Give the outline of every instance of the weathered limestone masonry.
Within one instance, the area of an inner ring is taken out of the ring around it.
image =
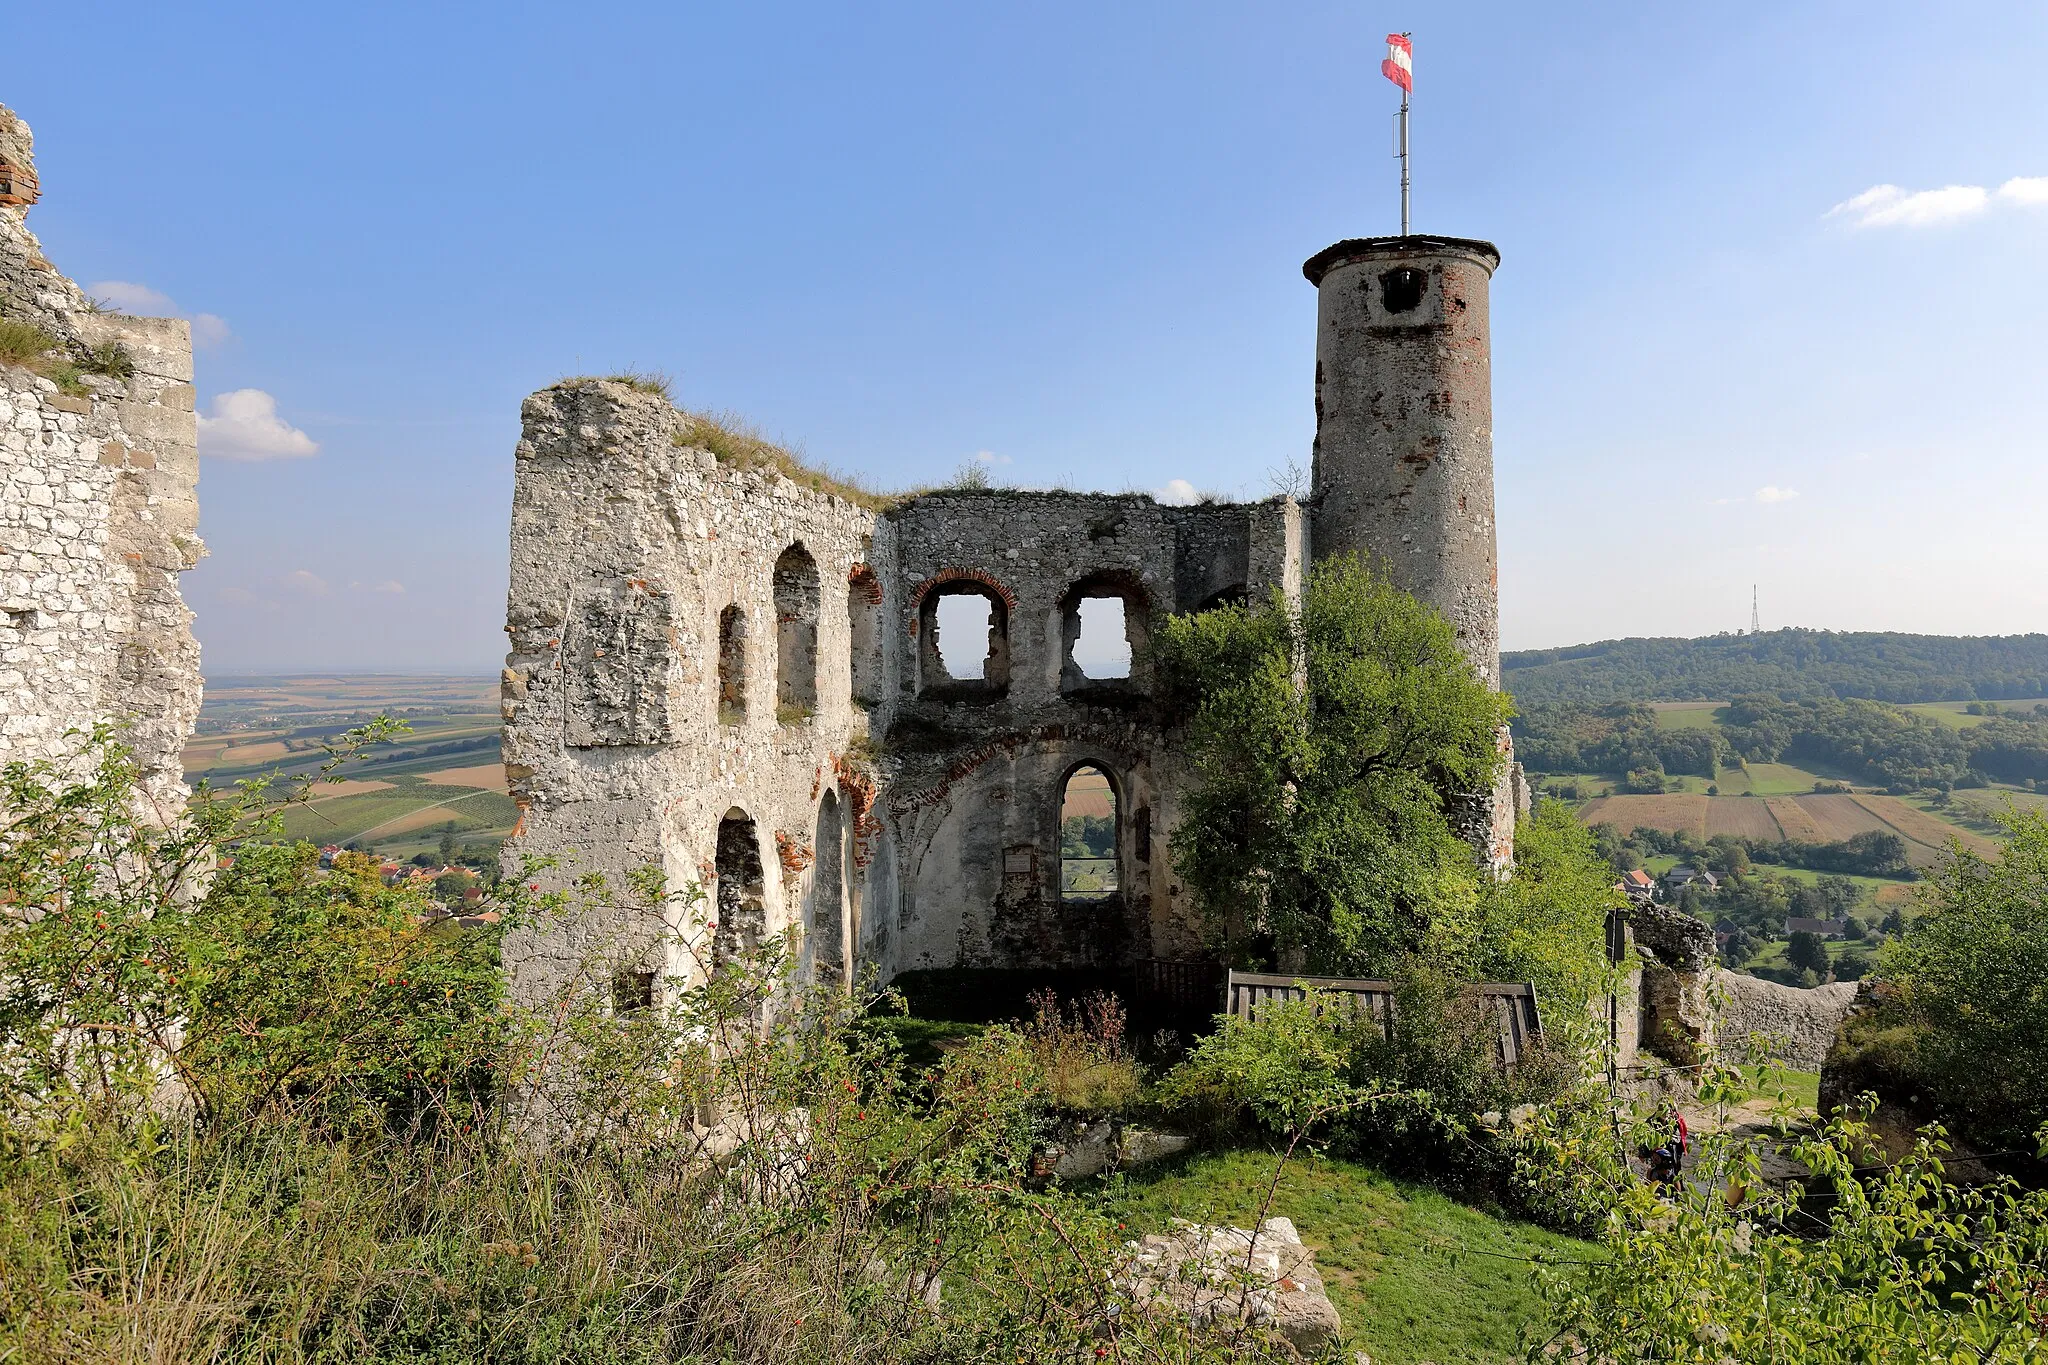
[[[1473,664],[1498,686],[1485,281],[1497,256],[1485,244],[1417,238],[1343,243],[1308,264],[1322,295],[1315,501],[1169,507],[1143,496],[954,489],[877,510],[711,454],[712,436],[659,397],[613,381],[570,380],[527,399],[516,470],[504,701],[506,762],[523,823],[506,853],[559,855],[572,871],[662,867],[670,884],[705,887],[702,903],[617,911],[511,937],[506,952],[516,993],[535,999],[600,961],[624,997],[645,998],[651,979],[689,977],[768,934],[789,933],[814,979],[927,967],[1125,968],[1142,958],[1188,959],[1202,949],[1192,904],[1171,874],[1167,840],[1190,784],[1149,676],[1149,633],[1163,616],[1278,590],[1297,600],[1311,556],[1361,550],[1450,617]],[[1082,767],[1099,769],[1112,789],[1115,892],[1091,898],[1063,892],[1060,822],[1067,781]],[[1120,608],[1133,661],[1127,678],[1090,677],[1074,654],[1088,605]],[[1510,859],[1518,793],[1511,769],[1498,792],[1468,798],[1468,837],[1496,867]],[[954,676],[937,644],[942,609],[986,612],[986,657],[978,676]]]
[[[201,691],[198,651],[177,579],[205,553],[197,534],[197,452],[189,329],[182,320],[136,318],[94,311],[83,293],[48,261],[24,220],[35,192],[31,132],[10,110],[0,106],[0,201],[0,238],[0,318],[34,324],[58,339],[61,353],[80,360],[111,342],[125,352],[135,371],[127,379],[85,372],[77,394],[26,368],[0,364],[0,714],[0,762],[61,753],[66,730],[120,721],[143,766],[142,794],[166,817],[181,808],[185,791],[179,754],[197,716]]]
[[[1316,558],[1356,552],[1451,621],[1475,670],[1496,690],[1500,685],[1490,366],[1490,279],[1501,258],[1493,244],[1469,239],[1409,236],[1347,240],[1327,248],[1304,264],[1304,274],[1318,289],[1312,548]],[[1530,800],[1504,728],[1499,739],[1506,761],[1493,793],[1475,794],[1466,805],[1466,834],[1501,869],[1512,860],[1514,819]]]

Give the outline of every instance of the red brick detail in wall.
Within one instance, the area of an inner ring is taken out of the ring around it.
[[[834,755],[832,761],[843,798],[850,809],[852,829],[855,837],[854,862],[857,867],[866,867],[873,857],[872,838],[881,832],[881,823],[874,811],[878,787],[872,775],[855,766],[843,756]]]
[[[774,833],[779,860],[786,875],[795,876],[809,867],[814,860],[815,854],[812,847],[787,831],[778,829]]]
[[[891,807],[900,817],[945,802],[955,785],[997,757],[1014,758],[1019,750],[1036,743],[1061,743],[1071,741],[1089,743],[1108,753],[1116,755],[1126,766],[1135,766],[1142,758],[1129,750],[1127,739],[1115,733],[1080,725],[1049,724],[1033,730],[1011,732],[964,752],[950,764],[938,782],[924,790],[892,797]]]
[[[912,595],[909,630],[912,635],[916,634],[924,600],[937,588],[952,583],[973,583],[988,589],[1001,600],[1008,614],[1015,615],[1016,601],[1014,593],[985,570],[959,567],[948,567],[927,578],[917,585]]]
[[[881,605],[884,599],[883,588],[873,570],[866,563],[856,562],[849,569],[848,579],[849,585],[860,588],[869,604],[874,605]]]

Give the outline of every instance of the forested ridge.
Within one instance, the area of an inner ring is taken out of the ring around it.
[[[1662,791],[1667,773],[1715,778],[1723,767],[1749,762],[1820,764],[1896,792],[2001,783],[2036,784],[2048,780],[2048,704],[2022,709],[1983,703],[1984,719],[1970,728],[1953,727],[1887,703],[1861,699],[1785,702],[1769,696],[1739,697],[1714,713],[1711,727],[1660,728],[1654,708],[1638,701],[1595,704],[1539,703],[1525,705],[1513,723],[1518,756],[1532,772],[1628,774],[1625,790]]]
[[[1721,635],[1699,638],[1631,638],[1546,650],[1505,652],[1502,657],[1504,684],[1519,703],[1696,700],[1765,695],[1788,701],[1857,697],[1898,703],[1957,700],[2005,700],[2048,696],[2048,634],[1983,637],[1788,629],[1752,635]]]

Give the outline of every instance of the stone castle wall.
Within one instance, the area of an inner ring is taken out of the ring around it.
[[[787,935],[813,977],[960,965],[1115,968],[1138,956],[1191,954],[1201,946],[1191,906],[1167,871],[1166,843],[1186,782],[1155,706],[1145,640],[1159,615],[1276,587],[1298,594],[1306,547],[1301,510],[1286,499],[1252,506],[1162,507],[1148,497],[992,492],[932,494],[880,513],[764,469],[734,467],[699,447],[692,420],[660,398],[610,381],[568,381],[527,400],[516,469],[504,706],[507,769],[524,818],[507,854],[559,857],[564,877],[596,869],[617,887],[637,868],[660,867],[670,887],[702,887],[701,898],[616,908],[510,936],[506,955],[518,993],[534,999],[587,969],[690,979],[767,934]],[[1102,769],[1116,794],[1120,888],[1107,900],[1073,901],[1059,890],[1060,808],[1067,778],[1084,763]],[[1080,599],[1120,597],[1134,656],[1130,679],[1090,680],[1071,661]],[[962,593],[988,602],[994,628],[988,678],[953,679],[936,649],[939,602]]]
[[[766,934],[788,934],[813,977],[953,966],[1117,970],[1148,958],[1196,958],[1205,947],[1193,904],[1171,873],[1168,842],[1192,780],[1150,674],[1150,632],[1167,615],[1278,591],[1297,600],[1312,557],[1359,550],[1451,620],[1477,673],[1498,686],[1486,287],[1493,248],[1444,238],[1343,242],[1308,265],[1321,294],[1315,500],[1170,507],[1144,496],[950,489],[876,510],[779,474],[719,461],[690,417],[625,383],[569,380],[527,400],[518,455],[505,683],[506,760],[524,821],[506,856],[543,853],[621,881],[635,867],[660,866],[670,885],[703,887],[701,900],[612,910],[511,938],[515,989],[532,997],[600,959],[630,978],[693,976]],[[1097,897],[1062,887],[1062,799],[1080,768],[1099,768],[1112,790],[1115,891]],[[1453,817],[1484,863],[1505,870],[1525,793],[1503,730],[1504,769],[1495,790],[1458,795]],[[1074,651],[1088,599],[1120,603],[1132,660],[1128,678],[1089,677]],[[985,613],[981,676],[951,676],[937,636]]]
[[[141,762],[144,794],[167,819],[184,798],[180,752],[197,716],[201,690],[198,653],[177,579],[205,553],[197,534],[197,455],[190,331],[182,320],[137,318],[99,312],[45,256],[26,224],[27,205],[0,206],[0,319],[34,324],[58,339],[61,356],[85,360],[95,347],[118,346],[133,365],[132,377],[83,373],[73,394],[30,368],[0,364],[0,717],[0,762],[58,755],[69,747],[65,732],[118,721]],[[0,160],[33,169],[31,134],[25,123],[0,106]]]

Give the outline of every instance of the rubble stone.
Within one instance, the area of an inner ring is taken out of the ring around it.
[[[1305,1246],[1290,1219],[1275,1216],[1262,1222],[1256,1232],[1176,1220],[1170,1232],[1147,1235],[1132,1244],[1122,1279],[1137,1306],[1182,1313],[1199,1323],[1245,1324],[1274,1331],[1305,1359],[1319,1355],[1342,1331],[1341,1318],[1328,1296],[1311,1250]]]

